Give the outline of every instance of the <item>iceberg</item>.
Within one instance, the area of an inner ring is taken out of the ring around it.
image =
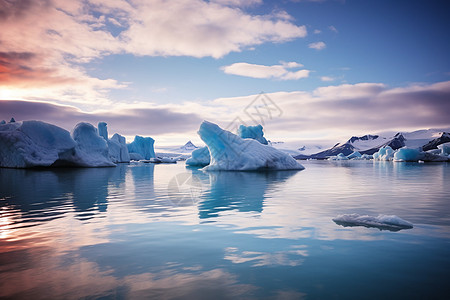
[[[130,157],[126,143],[126,138],[122,136],[119,134],[115,133],[112,137],[112,138],[108,140],[108,148],[110,160],[115,163],[126,163],[130,162]]]
[[[237,132],[237,135],[244,139],[249,138],[256,140],[262,144],[267,145],[268,145],[268,142],[264,136],[263,129],[262,125],[259,124],[255,126],[250,126],[240,125]]]
[[[446,142],[448,143],[444,143],[437,146],[440,150],[440,154],[442,155],[449,156],[450,154],[450,142]]]
[[[397,150],[394,154],[394,161],[417,161],[422,159],[424,155],[424,152],[420,151],[417,149],[406,148],[402,148]]]
[[[107,142],[108,140],[108,134],[107,127],[107,123],[103,122],[99,122],[98,125],[98,132],[99,136],[103,137]]]
[[[218,125],[205,121],[201,125],[198,134],[208,147],[211,158],[211,163],[202,170],[213,171],[225,170],[234,171],[267,170],[301,170],[305,168],[291,156],[268,145],[264,145],[257,141],[252,139],[244,139],[228,131],[221,129]]]
[[[379,151],[374,153],[373,155],[373,159],[382,161],[380,160],[388,161],[393,159],[394,157],[394,151],[390,146],[386,146],[381,148],[380,147]]]
[[[104,138],[99,136],[96,128],[90,123],[81,122],[76,125],[72,134],[73,139],[77,144],[75,148],[75,155],[70,160],[78,166],[91,167],[99,167],[116,166],[109,158],[108,145]]]
[[[60,161],[64,161],[75,152],[76,143],[71,137],[68,131],[54,125],[39,121],[23,121],[19,122],[14,122],[0,125],[0,167],[20,168],[37,167],[48,167]]]
[[[343,153],[340,153],[336,156],[332,156],[327,159],[329,160],[346,160],[350,159],[346,157]]]
[[[203,147],[193,151],[190,158],[186,160],[186,165],[193,166],[201,166],[203,167],[209,165],[210,161],[210,155],[209,150],[207,147]]]
[[[139,154],[143,159],[149,160],[151,158],[155,158],[154,144],[155,140],[150,137],[144,137],[136,135],[134,140],[132,143],[128,144],[127,145],[130,156],[133,159],[138,156],[135,155],[131,156],[132,152],[133,153]]]
[[[268,141],[264,137],[263,129],[262,125],[259,124],[255,126],[250,126],[240,125],[237,133],[241,138],[246,139],[248,138],[256,140],[262,144],[268,145]],[[210,161],[210,155],[208,147],[203,147],[193,151],[190,158],[186,160],[186,164],[190,166],[201,166],[203,167],[209,165]]]
[[[130,158],[127,147],[126,142],[126,138],[119,134],[115,133],[111,139],[108,139],[107,122],[98,122],[98,130],[99,136],[103,137],[103,138],[107,143],[108,147],[108,151],[110,160],[114,163],[121,163],[125,162],[126,163],[130,162]]]
[[[378,215],[377,217],[365,215],[353,214],[343,214],[331,219],[337,224],[345,227],[349,226],[351,227],[356,226],[373,227],[382,230],[398,231],[404,229],[409,229],[413,228],[413,224],[395,215]]]
[[[109,160],[108,153],[108,149],[106,141],[98,135],[97,129],[88,123],[81,123],[77,124],[71,136],[68,131],[57,126],[40,121],[21,121],[0,125],[0,167],[22,168],[39,167],[64,166],[97,167],[116,166]]]
[[[176,163],[177,161],[177,159],[172,157],[161,157],[157,156],[159,157],[151,158],[149,161],[149,162],[154,163]]]
[[[361,152],[355,151],[354,152],[348,155],[347,158],[350,159],[361,159],[362,157],[363,156],[359,153]]]

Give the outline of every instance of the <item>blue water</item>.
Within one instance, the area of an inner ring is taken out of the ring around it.
[[[122,164],[115,168],[35,170],[0,169],[0,298],[35,299],[77,299],[81,298],[122,299],[237,299],[449,299],[450,288],[450,164],[443,163],[429,164],[360,161],[343,162],[305,161],[305,171],[264,173],[234,172],[204,173],[196,169],[189,169],[182,163],[166,165],[140,164]],[[344,227],[334,223],[331,218],[346,213],[396,215],[414,224],[414,228],[395,232],[363,227]]]

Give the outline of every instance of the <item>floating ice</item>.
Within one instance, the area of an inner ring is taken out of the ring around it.
[[[379,149],[379,151],[373,154],[373,159],[376,160],[386,160],[384,161],[392,160],[394,156],[394,152],[395,152],[390,146],[386,146]]]
[[[251,139],[243,139],[236,135],[228,131],[222,129],[215,124],[205,121],[201,125],[198,133],[207,146],[211,156],[211,161],[210,165],[205,167],[204,170],[212,171],[221,170],[246,171],[247,170],[300,170],[305,168],[289,155],[274,148]]]
[[[73,131],[72,136],[77,144],[75,148],[75,155],[70,160],[78,166],[91,167],[98,167],[115,166],[109,158],[108,147],[107,143],[104,138],[99,136],[96,128],[89,123],[81,122],[76,125]]]
[[[129,153],[136,153],[143,157],[143,159],[149,160],[151,158],[155,158],[154,145],[155,140],[150,137],[143,137],[136,135],[134,140],[131,144],[127,144]]]
[[[350,159],[359,159],[363,156],[359,153],[361,152],[355,151],[354,152],[348,155],[347,158]]]
[[[413,224],[407,221],[406,221],[395,215],[378,215],[377,217],[365,215],[353,214],[343,214],[336,217],[332,219],[336,224],[341,225],[345,227],[349,226],[351,227],[355,226],[374,227],[383,230],[398,231],[404,229],[409,229],[413,228]]]
[[[332,156],[327,159],[329,160],[348,160],[348,158],[342,153],[340,153],[336,156]]]
[[[264,136],[263,129],[262,125],[259,124],[255,126],[250,126],[240,125],[237,132],[237,135],[244,139],[246,138],[250,138],[256,140],[262,144],[266,145],[269,143],[268,142]]]
[[[0,125],[0,167],[25,168],[29,167],[50,166],[61,160],[65,160],[73,154],[75,150],[76,143],[71,137],[68,131],[54,125],[39,121],[25,121],[21,122],[14,122]]]
[[[418,150],[419,149],[402,148],[397,150],[394,154],[394,161],[417,161],[423,158],[424,154],[425,153]]]
[[[130,162],[130,157],[126,143],[126,138],[122,136],[119,134],[115,133],[112,138],[108,140],[108,144],[109,156],[112,162],[116,163],[129,162]]]
[[[440,154],[442,155],[449,156],[450,154],[450,142],[448,142],[437,146],[440,150]]]
[[[144,160],[144,157],[138,153],[129,153],[130,160],[138,161],[143,160]]]
[[[177,159],[172,157],[161,157],[157,156],[159,157],[151,158],[149,161],[149,162],[154,163],[176,163],[177,161]]]
[[[209,150],[207,147],[203,147],[193,151],[190,158],[186,160],[186,165],[193,166],[207,166],[210,162],[210,155]]]

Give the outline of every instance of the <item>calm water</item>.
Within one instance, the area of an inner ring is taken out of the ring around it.
[[[224,172],[207,174],[179,163],[174,165],[126,164],[113,168],[87,169],[27,170],[0,169],[0,298],[45,299],[97,298],[220,299],[242,298],[291,299],[450,299],[450,163],[427,164],[354,161],[356,162],[303,162],[307,170],[296,172],[248,173]],[[413,229],[394,232],[362,227],[343,227],[333,223],[332,218],[342,213],[377,214],[394,214],[414,224]]]

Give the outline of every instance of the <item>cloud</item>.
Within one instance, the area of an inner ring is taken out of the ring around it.
[[[22,0],[14,1],[0,0],[0,88],[9,90],[2,93],[21,99],[57,99],[62,102],[93,103],[108,103],[108,92],[112,89],[122,89],[128,85],[111,78],[99,78],[88,73],[83,64],[114,54],[130,54],[138,56],[184,56],[220,58],[229,53],[243,51],[264,43],[280,43],[307,36],[306,27],[294,24],[291,17],[285,12],[279,11],[264,15],[255,15],[244,11],[243,7],[260,4],[261,0],[219,0],[210,2],[197,0],[168,1],[156,0],[143,1],[139,0],[127,1],[123,0],[107,1],[90,0],[84,1],[46,0],[40,1]]]
[[[334,77],[328,76],[323,76],[319,78],[322,80],[320,81],[329,82],[334,81],[335,79]]]
[[[239,8],[221,5],[217,3],[193,0],[175,1],[171,2],[156,0],[141,3],[138,10],[133,10],[130,14],[130,25],[128,29],[121,33],[121,37],[125,42],[125,51],[138,55],[163,56],[184,56],[203,57],[208,56],[219,58],[231,52],[238,52],[253,46],[268,42],[283,42],[298,38],[305,37],[307,33],[305,26],[297,26],[278,13],[262,16],[247,14]]]
[[[242,76],[256,78],[273,78],[283,80],[295,80],[303,78],[308,78],[310,71],[305,69],[294,71],[290,71],[287,69],[299,68],[304,66],[296,62],[283,62],[279,65],[275,65],[269,66],[263,65],[251,64],[242,62],[240,63],[236,63],[220,68],[227,74],[229,74]]]
[[[328,29],[336,33],[338,33],[338,30],[336,29],[337,28],[332,25],[331,25],[327,27],[329,28]]]
[[[124,135],[131,136],[138,134],[141,135],[157,135],[188,132],[194,132],[198,127],[202,120],[196,113],[192,112],[183,113],[177,112],[170,108],[162,107],[122,107],[118,109],[107,111],[100,111],[88,113],[72,106],[51,104],[53,103],[29,101],[5,100],[0,100],[0,120],[4,119],[9,120],[12,116],[17,120],[30,120],[34,119],[41,120],[60,126],[70,131],[78,122],[84,121],[89,122],[95,125],[100,121],[104,121],[108,123],[108,128],[111,133],[117,132]]]
[[[20,101],[0,101],[0,119],[8,120],[14,116],[16,120],[39,119],[52,123],[70,130],[78,121],[86,121],[96,124],[100,121],[107,121],[110,134],[116,132],[129,136],[137,134],[156,137],[157,141],[166,141],[170,144],[170,137],[181,143],[187,139],[196,137],[196,131],[202,120],[207,119],[227,128],[235,120],[251,125],[256,123],[250,116],[255,106],[259,107],[260,117],[257,121],[263,124],[267,137],[275,140],[326,139],[336,142],[336,138],[386,131],[414,130],[428,128],[450,128],[448,113],[450,106],[450,81],[434,83],[395,88],[390,88],[383,84],[373,83],[346,84],[322,87],[309,92],[302,91],[269,93],[265,95],[267,100],[264,105],[275,105],[282,113],[269,115],[257,100],[260,95],[250,95],[239,97],[217,99],[202,103],[186,103],[178,105],[137,105],[117,107],[112,110],[106,110],[89,113],[84,112],[74,107],[40,102]]]
[[[324,42],[320,41],[319,42],[311,43],[308,45],[309,48],[317,50],[321,50],[325,48],[326,48],[326,44]]]
[[[320,34],[321,32],[321,30],[316,29],[312,32],[315,34]]]

